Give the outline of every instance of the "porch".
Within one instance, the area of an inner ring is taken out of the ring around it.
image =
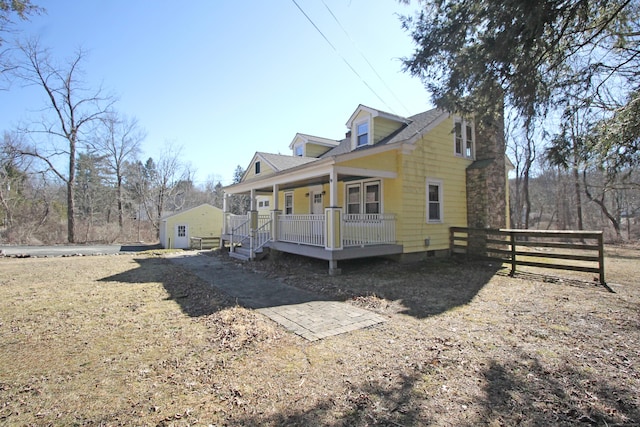
[[[342,214],[341,209],[327,208],[324,214],[296,214],[285,215],[276,210],[267,215],[260,215],[255,211],[251,211],[244,215],[225,214],[225,219],[222,239],[229,243],[231,256],[244,259],[254,259],[265,248],[270,248],[278,251],[296,254],[329,261],[329,274],[338,274],[337,261],[358,258],[401,254],[404,248],[396,243],[396,218],[394,214]]]

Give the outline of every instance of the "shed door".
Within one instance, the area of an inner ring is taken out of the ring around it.
[[[186,249],[189,248],[189,241],[188,224],[176,224],[175,227],[174,238],[174,242],[173,247],[176,248]]]

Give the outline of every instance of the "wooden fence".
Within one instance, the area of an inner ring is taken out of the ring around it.
[[[190,247],[193,249],[197,249],[201,250],[206,249],[212,249],[220,246],[220,237],[190,237]]]
[[[497,260],[511,265],[510,275],[515,275],[517,266],[526,266],[594,273],[599,274],[599,283],[612,292],[614,291],[605,283],[603,233],[598,231],[544,231],[538,230],[492,229],[477,229],[458,227],[451,227],[450,232],[450,247],[452,254],[460,254],[475,255]],[[543,248],[552,248],[558,250],[552,252]]]

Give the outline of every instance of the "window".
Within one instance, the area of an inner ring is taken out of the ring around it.
[[[357,127],[357,147],[363,146],[368,144],[368,135],[369,129],[368,122],[363,122],[365,123],[358,124]]]
[[[361,189],[360,188],[360,184],[355,185],[351,185],[347,187],[347,214],[359,214],[360,212],[361,197],[360,194]]]
[[[370,214],[377,214],[381,213],[381,185],[380,181],[374,181],[347,185],[347,199],[346,203],[347,209],[347,214],[359,214],[363,213]]]
[[[265,208],[270,206],[270,204],[269,200],[265,200],[264,202],[264,206]]]
[[[365,184],[365,213],[370,214],[376,214],[380,213],[380,186],[379,181],[375,183],[369,183]]]
[[[442,181],[427,180],[427,222],[432,223],[438,223],[442,222],[442,214],[443,210],[442,197]]]
[[[468,158],[473,158],[474,154],[474,133],[473,124],[464,120],[456,119],[454,127],[454,147],[455,155]]]
[[[261,168],[261,163],[260,161],[256,161],[255,164],[255,173],[256,175],[260,174]]]
[[[178,225],[177,228],[178,237],[186,237],[186,225]]]
[[[285,193],[284,197],[285,199],[284,201],[285,209],[284,211],[285,215],[289,215],[293,214],[293,193]]]
[[[294,146],[294,155],[302,157],[304,154],[304,146],[301,144]]]

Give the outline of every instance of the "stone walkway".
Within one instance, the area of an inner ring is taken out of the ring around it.
[[[244,307],[255,309],[292,332],[311,341],[360,329],[373,326],[385,321],[383,317],[371,312],[340,301],[332,301],[321,295],[287,285],[259,274],[222,261],[217,257],[194,251],[171,254],[167,258],[195,274],[202,280],[223,292]]]

